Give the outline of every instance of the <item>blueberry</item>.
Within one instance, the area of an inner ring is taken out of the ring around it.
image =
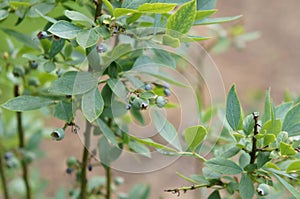
[[[70,156],[67,160],[67,165],[68,167],[72,167],[76,165],[77,165],[78,162],[76,157],[72,156]]]
[[[152,90],[152,85],[150,84],[146,84],[145,86],[145,90]]]
[[[34,77],[30,77],[28,81],[28,85],[31,86],[32,86],[36,87],[40,85],[40,83],[38,79],[39,78]]]
[[[88,165],[88,170],[91,171],[92,171],[92,167],[93,168],[91,164]]]
[[[7,160],[8,160],[12,158],[13,157],[13,153],[11,152],[6,152],[4,157],[6,161]]]
[[[65,134],[64,129],[60,128],[56,129],[53,131],[52,132],[50,135],[53,139],[54,140],[59,141],[63,139]]]
[[[131,109],[131,105],[129,104],[126,105],[126,110],[130,110]]]
[[[38,67],[38,62],[34,60],[29,62],[31,63],[29,64],[31,69],[37,69]]]
[[[167,97],[171,95],[171,91],[170,90],[165,88],[164,91],[165,96],[167,96]]]
[[[117,34],[119,32],[119,28],[120,27],[116,26],[114,32],[112,33]]]
[[[39,40],[44,39],[48,37],[48,35],[46,31],[40,31],[37,35],[37,36]]]
[[[25,73],[25,69],[21,66],[15,66],[13,69],[13,75],[16,77],[20,77],[24,76]]]
[[[262,196],[265,196],[270,194],[270,189],[269,185],[265,184],[259,184],[258,188],[257,189],[258,194]]]
[[[69,167],[66,169],[66,173],[69,174],[71,174],[73,171],[73,169]]]
[[[158,96],[156,100],[156,103],[157,107],[162,108],[165,106],[166,102],[165,98],[162,96]]]
[[[169,84],[166,83],[163,85],[164,89],[169,89]]]
[[[96,47],[96,49],[98,53],[102,53],[106,52],[106,49],[104,45],[100,43],[100,45],[99,43]]]

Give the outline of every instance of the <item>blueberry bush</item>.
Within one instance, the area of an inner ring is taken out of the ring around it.
[[[209,192],[209,198],[254,198],[281,197],[286,194],[293,198],[299,198],[300,146],[300,105],[297,100],[289,100],[276,107],[271,99],[269,90],[266,95],[265,107],[261,115],[257,112],[244,114],[235,90],[234,84],[227,95],[226,108],[213,103],[206,109],[202,102],[204,85],[210,82],[201,72],[205,64],[203,55],[199,56],[201,60],[190,66],[189,49],[196,45],[198,50],[193,54],[200,54],[206,50],[221,52],[231,45],[239,48],[244,47],[245,43],[257,37],[257,33],[245,33],[242,26],[235,26],[228,30],[222,28],[221,23],[233,21],[241,17],[210,17],[217,11],[215,8],[216,0],[96,0],[92,1],[38,0],[19,1],[5,0],[0,2],[0,35],[2,39],[0,66],[1,113],[0,118],[0,164],[1,190],[4,199],[17,198],[78,198],[82,199],[93,198],[147,199],[150,195],[150,187],[142,184],[135,185],[126,193],[118,192],[117,187],[125,181],[119,177],[113,177],[113,169],[122,167],[121,159],[128,154],[141,161],[152,160],[152,156],[157,155],[168,157],[190,156],[203,164],[198,173],[188,176],[177,172],[190,185],[183,187],[171,188],[165,187],[164,191],[178,195],[196,189]],[[74,186],[66,195],[64,190],[57,190],[56,196],[46,196],[44,192],[46,185],[37,169],[33,169],[32,162],[45,153],[38,148],[43,139],[51,138],[55,141],[62,141],[67,135],[67,129],[81,138],[83,143],[81,160],[73,156],[67,158],[65,172],[74,176]],[[190,122],[182,128],[168,120],[167,114],[173,111],[184,111],[185,101],[181,102],[180,92],[186,94],[191,87],[196,100],[198,113],[193,116],[198,122]],[[63,121],[64,125],[49,128],[45,123],[51,115]],[[92,172],[99,167],[105,169],[105,176],[89,176],[87,172]],[[204,50],[198,43],[205,40],[213,40]],[[154,136],[140,135],[146,131],[154,131],[158,134]],[[207,33],[199,36],[199,26],[203,26]],[[196,73],[200,73],[201,78],[192,75]]]

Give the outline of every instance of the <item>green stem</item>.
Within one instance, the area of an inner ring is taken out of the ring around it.
[[[86,199],[88,198],[87,189],[87,169],[86,169],[88,165],[89,151],[90,142],[91,124],[89,123],[90,122],[86,120],[86,129],[84,135],[84,142],[85,144],[83,152],[81,170],[81,189],[80,198],[82,199]]]
[[[9,199],[8,189],[7,184],[5,173],[4,171],[5,169],[4,170],[3,159],[2,154],[0,154],[0,173],[3,190],[4,199]]]
[[[25,147],[25,135],[22,123],[22,114],[21,112],[17,112],[16,114],[17,120],[17,124],[19,143],[19,147],[20,149],[24,149]],[[31,190],[29,180],[29,173],[27,165],[23,157],[21,160],[21,164],[23,175],[23,179],[25,184],[26,192],[26,197],[27,199],[31,199]],[[14,89],[14,93],[15,97],[18,97],[20,95],[19,92],[19,86],[17,85],[15,85]]]
[[[106,199],[111,199],[111,169],[109,166],[105,168],[106,170]]]

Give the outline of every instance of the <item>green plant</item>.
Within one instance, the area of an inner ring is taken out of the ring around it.
[[[48,1],[5,1],[0,4],[0,36],[6,39],[7,46],[2,49],[0,89],[7,95],[1,97],[0,143],[0,169],[4,199],[12,198],[11,194],[27,198],[44,198],[43,189],[45,185],[35,172],[29,169],[33,159],[42,155],[38,146],[44,136],[60,141],[66,137],[66,128],[71,128],[72,132],[82,135],[84,144],[81,158],[69,157],[66,163],[66,173],[74,175],[76,183],[69,193],[69,197],[82,199],[97,197],[110,199],[115,191],[114,187],[123,184],[119,177],[113,180],[112,172],[113,162],[119,159],[122,153],[128,152],[149,158],[152,151],[157,151],[165,155],[182,156],[190,156],[206,163],[205,172],[214,175],[213,178],[184,178],[196,185],[166,191],[179,194],[181,190],[185,191],[202,187],[212,187],[219,186],[231,193],[238,190],[244,199],[254,195],[250,181],[272,185],[270,179],[261,180],[260,176],[268,176],[271,172],[296,198],[298,193],[283,177],[293,176],[278,170],[266,155],[271,152],[263,150],[279,149],[278,156],[285,155],[282,161],[287,162],[294,157],[290,171],[299,170],[297,166],[297,154],[289,154],[296,151],[295,142],[289,142],[288,136],[297,136],[299,118],[278,118],[274,107],[268,98],[262,124],[259,124],[257,115],[249,115],[243,121],[240,106],[233,88],[228,95],[226,116],[228,123],[223,130],[221,136],[233,149],[228,152],[226,157],[206,160],[199,150],[211,130],[201,124],[186,128],[184,135],[185,142],[183,146],[177,131],[173,124],[166,119],[162,110],[179,107],[171,101],[176,88],[188,88],[186,84],[172,77],[172,73],[185,55],[181,53],[194,42],[210,39],[205,36],[190,36],[192,26],[215,24],[236,20],[240,17],[210,18],[217,11],[214,9],[216,1],[175,0],[166,0],[162,3],[150,0],[131,1],[127,0],[63,1]],[[162,144],[154,139],[140,137],[130,133],[129,129],[131,124],[147,125],[146,115],[149,111],[153,119],[153,123],[160,136],[167,144]],[[149,197],[150,189],[147,185],[136,184],[127,195],[119,192],[118,198],[134,198],[145,199]],[[65,124],[51,131],[44,128],[43,119],[52,114],[57,118],[63,120]],[[226,182],[221,180],[221,174],[238,174],[243,172],[240,187],[236,188],[237,181],[229,175]],[[105,171],[105,177],[99,176],[88,178],[86,173],[95,171],[95,167],[102,167]],[[277,130],[283,121],[281,130],[285,130],[290,134],[277,132],[283,138],[280,142],[269,148],[276,141],[273,129]],[[237,154],[243,156],[243,168],[227,158]],[[216,111],[212,107],[201,117],[206,124]],[[286,115],[297,115],[298,111],[294,106]],[[84,124],[79,124],[76,119],[82,112]],[[19,184],[24,182],[25,190],[18,193]],[[274,166],[264,170],[265,160]],[[289,105],[277,109],[288,111],[293,105]],[[66,198],[64,192],[58,192],[57,198]],[[15,170],[22,169],[22,178],[18,177]],[[247,153],[250,157],[250,166],[246,167]],[[91,141],[96,136],[97,146],[92,146]],[[251,187],[251,192],[244,192],[246,185]],[[226,172],[217,170],[222,164]],[[218,142],[213,153],[221,146]],[[15,27],[7,28],[14,23]],[[219,194],[217,189],[213,194]],[[15,186],[8,187],[9,183]],[[183,70],[189,69],[182,66]]]

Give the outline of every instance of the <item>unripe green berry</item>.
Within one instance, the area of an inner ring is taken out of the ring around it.
[[[25,151],[23,155],[24,155],[24,161],[28,164],[32,162],[36,157],[34,153],[29,151]]]
[[[162,108],[166,105],[166,101],[164,97],[162,96],[158,96],[156,99],[156,103],[157,107]]]
[[[13,69],[13,75],[16,77],[20,77],[24,76],[25,73],[25,69],[21,66],[15,66]]]
[[[76,166],[78,162],[76,157],[72,156],[70,156],[67,160],[67,165],[68,167],[72,167]]]
[[[141,98],[137,97],[132,101],[132,103],[131,104],[133,108],[138,109],[142,108],[141,107],[141,103],[142,105],[143,101]]]
[[[270,186],[266,184],[262,183],[264,184],[259,184],[259,186],[257,188],[257,192],[260,196],[264,196],[269,195],[271,190],[270,191]]]
[[[63,139],[64,137],[64,133],[65,135],[64,129],[60,128],[59,128],[57,129],[56,129],[50,134],[53,140],[59,141]]]
[[[40,84],[39,80],[37,79],[39,78],[34,77],[30,77],[28,81],[28,85],[31,86],[38,87]]]
[[[114,180],[115,185],[118,185],[116,186],[123,184],[124,182],[124,178],[120,177],[116,177]]]

